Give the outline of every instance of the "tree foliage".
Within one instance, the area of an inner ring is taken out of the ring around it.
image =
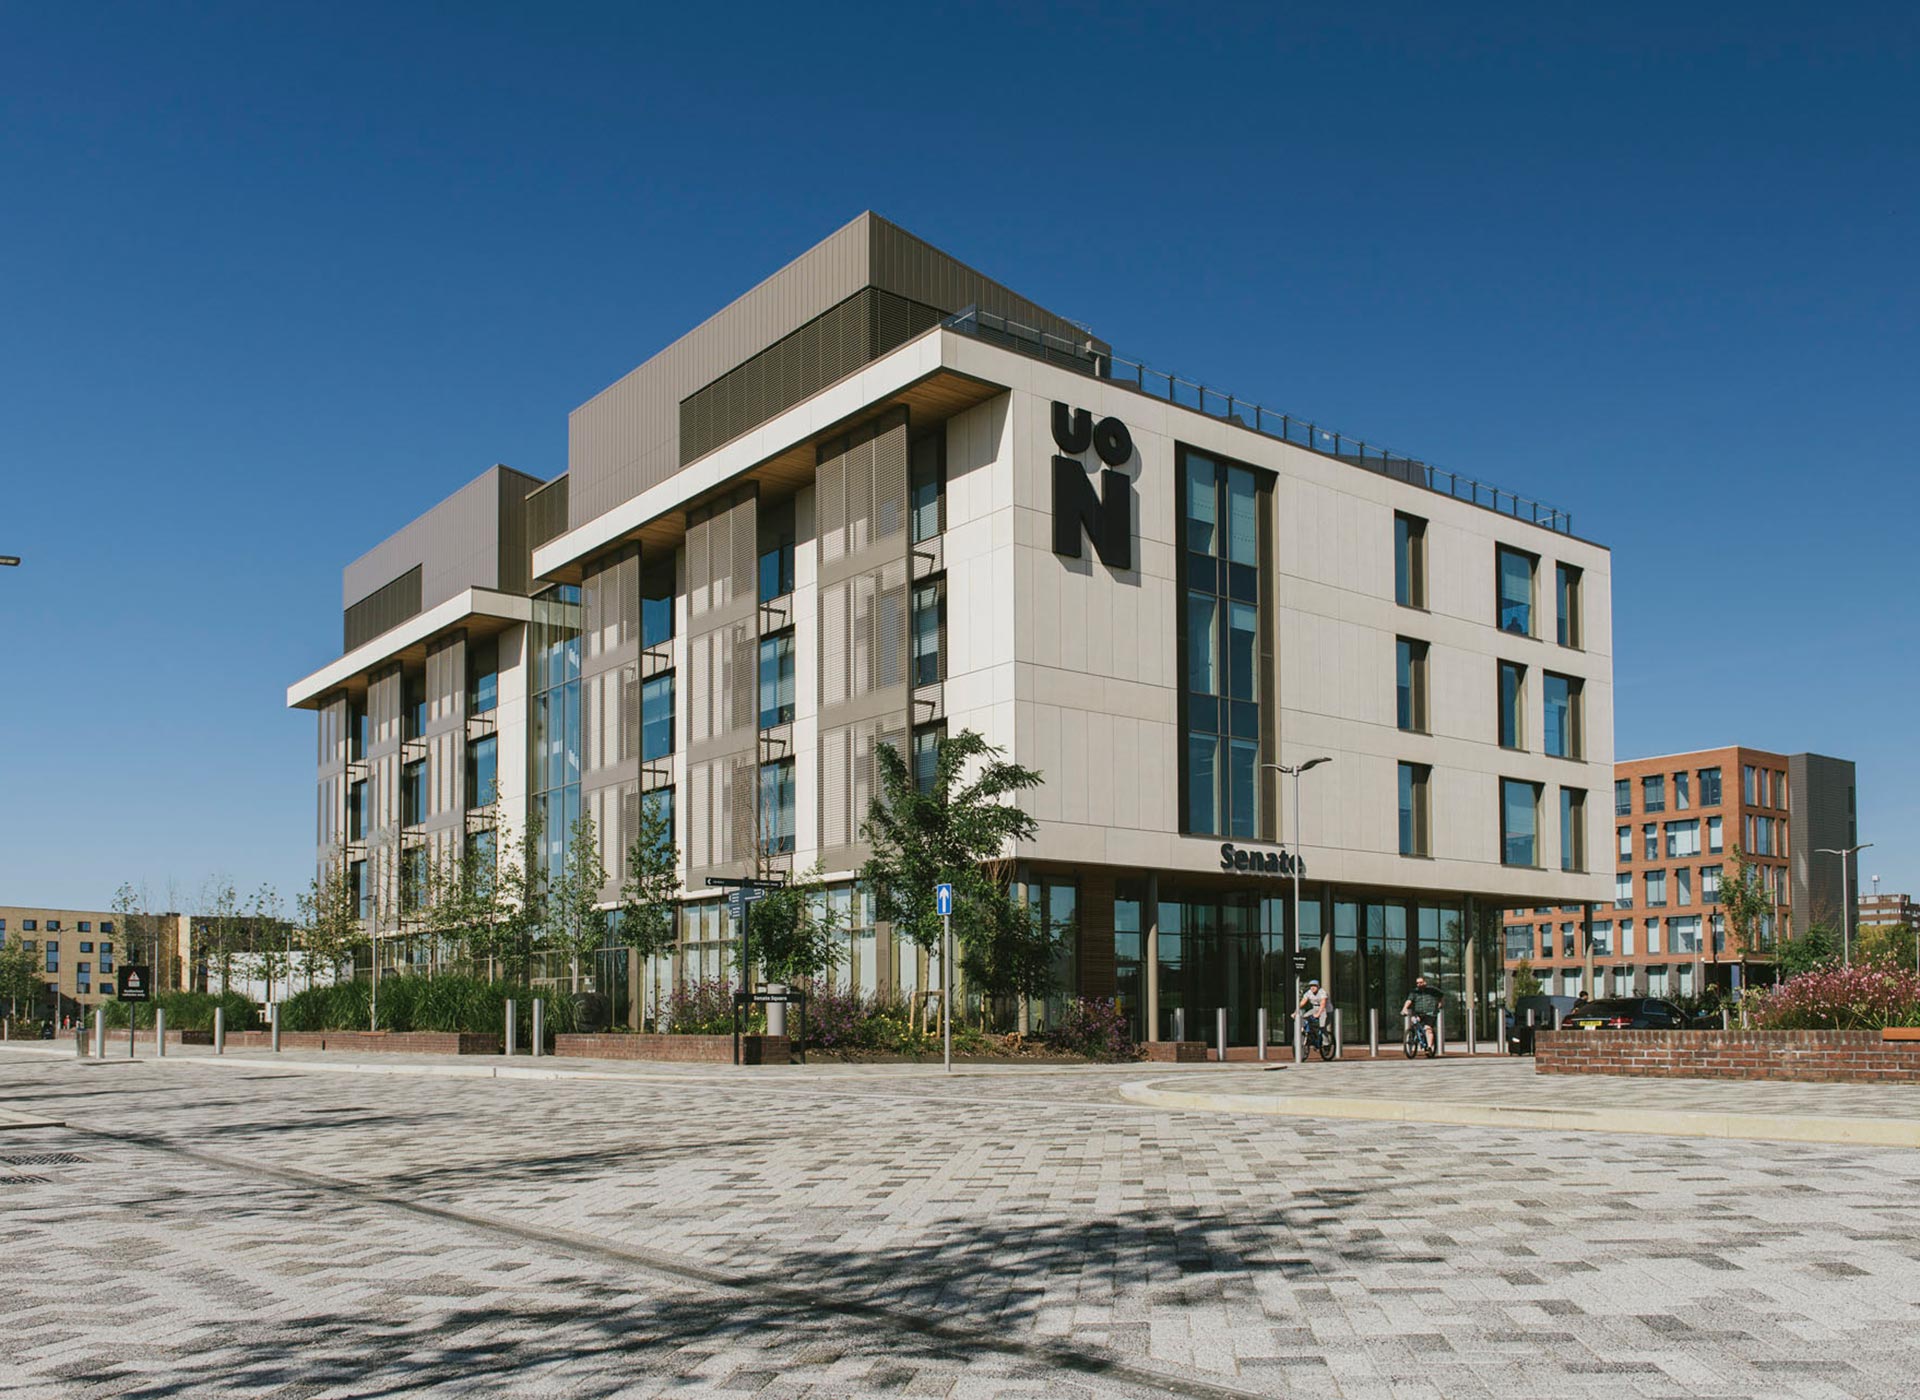
[[[589,960],[606,944],[610,923],[608,911],[600,907],[601,893],[609,878],[600,854],[597,827],[590,813],[584,813],[572,824],[558,877],[553,882],[546,905],[545,933],[547,946],[567,957],[577,989],[581,961]]]
[[[1544,990],[1544,986],[1529,960],[1522,959],[1514,966],[1508,1005],[1510,1009],[1517,1006],[1518,998],[1541,995]]]
[[[31,1010],[38,999],[42,985],[39,966],[33,953],[28,951],[22,938],[0,934],[0,998],[7,1002],[10,1014],[17,1015],[23,1002]]]
[[[1802,974],[1839,966],[1842,956],[1842,941],[1838,933],[1825,924],[1816,922],[1799,935],[1782,941],[1775,954],[1775,970],[1780,979],[1791,979]]]
[[[1750,862],[1740,846],[1730,846],[1729,862],[1720,884],[1720,903],[1726,919],[1733,952],[1744,957],[1756,949],[1758,933],[1764,921],[1775,910],[1775,899],[1767,883],[1765,869]]]
[[[675,943],[676,897],[679,891],[678,857],[670,818],[665,811],[643,799],[639,807],[638,826],[626,852],[626,871],[617,908],[619,933],[624,944],[634,949],[643,962],[670,951]]]
[[[817,864],[805,874],[749,906],[751,957],[766,981],[778,983],[813,983],[825,977],[840,959],[848,923],[836,907],[821,866]],[[734,966],[746,983],[741,941],[734,944]]]

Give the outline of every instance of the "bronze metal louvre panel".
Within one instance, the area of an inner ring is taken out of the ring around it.
[[[526,537],[529,551],[563,534],[567,527],[569,495],[569,478],[564,474],[528,493],[525,499]]]
[[[422,567],[416,565],[344,610],[343,621],[343,651],[351,651],[419,613],[422,608]]]
[[[689,879],[697,884],[705,876],[749,874],[755,848],[753,831],[757,754],[757,660],[760,612],[757,604],[758,498],[750,487],[688,514],[687,544],[689,612],[687,685],[677,699],[688,719],[688,790],[678,812],[685,832]]]
[[[603,862],[612,868],[623,843],[613,796],[622,785],[637,785],[639,777],[637,721],[627,692],[639,666],[640,548],[630,545],[589,564],[581,583],[580,747],[582,807],[593,814],[599,830]]]

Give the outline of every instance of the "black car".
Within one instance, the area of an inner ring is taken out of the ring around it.
[[[1510,1054],[1532,1054],[1534,1049],[1534,1033],[1536,1029],[1550,1029],[1554,1027],[1556,1010],[1564,1017],[1577,1003],[1573,996],[1543,994],[1518,997],[1515,1007],[1508,1012],[1507,1037],[1507,1049]],[[1527,1024],[1530,1009],[1534,1014],[1534,1026]]]
[[[1674,1030],[1695,1028],[1695,1022],[1675,1005],[1662,999],[1627,997],[1590,1001],[1563,1015],[1562,1026],[1567,1029],[1597,1030],[1602,1029],[1639,1029]]]

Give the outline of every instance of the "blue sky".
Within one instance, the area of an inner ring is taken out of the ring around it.
[[[566,412],[853,214],[872,207],[1145,360],[1563,506],[1614,553],[1618,752],[1629,756],[1733,742],[1851,756],[1860,766],[1862,873],[1920,894],[1913,539],[1920,416],[1920,31],[1911,6],[1481,6],[1465,17],[1418,5],[836,7],[0,5],[0,551],[28,558],[0,575],[0,902],[101,905],[123,878],[193,899],[211,874],[294,890],[311,874],[313,722],[282,707],[285,685],[338,652],[341,564],[496,460],[547,477],[564,469]]]

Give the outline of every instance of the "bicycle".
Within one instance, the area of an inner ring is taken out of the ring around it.
[[[1406,1017],[1406,1031],[1403,1043],[1403,1049],[1406,1057],[1411,1060],[1417,1057],[1423,1050],[1428,1059],[1437,1056],[1437,1035],[1429,1041],[1424,1024],[1418,1016]]]
[[[1309,1018],[1305,1035],[1304,1048],[1307,1056],[1317,1051],[1323,1061],[1331,1061],[1335,1056],[1336,1048],[1330,1022]]]

